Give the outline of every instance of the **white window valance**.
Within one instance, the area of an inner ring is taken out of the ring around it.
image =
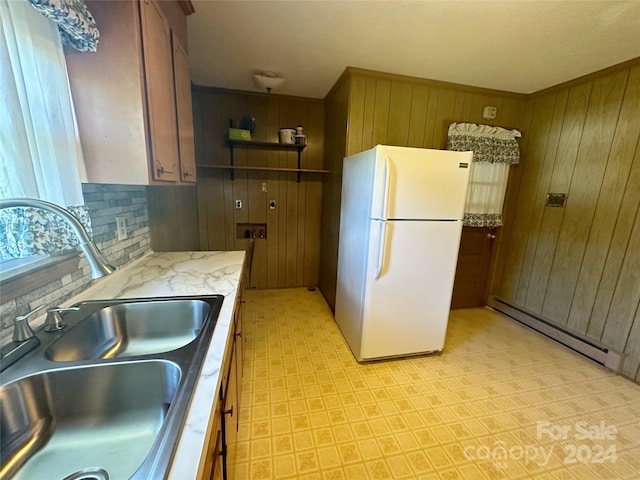
[[[68,45],[80,51],[87,52],[96,52],[99,39],[99,33],[94,19],[84,3],[84,0],[27,0],[37,11],[57,25],[63,45]]]
[[[449,127],[448,134],[447,149],[457,151],[474,151],[474,162],[482,162],[515,164],[519,163],[520,155],[516,138],[521,136],[521,132],[515,129],[511,130],[500,127],[470,123],[452,123]]]
[[[502,212],[510,165],[518,164],[520,159],[519,148],[515,138],[522,136],[518,130],[510,130],[499,127],[469,123],[454,123],[449,126],[448,134],[447,149],[458,151],[473,151],[473,158],[463,220],[463,226],[496,228],[502,225]]]

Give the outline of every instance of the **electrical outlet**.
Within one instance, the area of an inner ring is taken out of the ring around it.
[[[261,185],[261,190],[263,193],[267,193],[268,189],[267,191],[267,184],[266,182],[262,182]]]
[[[116,222],[117,232],[116,230],[118,240],[125,240],[128,236],[126,221],[126,218],[121,216],[117,216],[116,218]]]
[[[235,208],[238,209],[242,209],[243,205],[242,200],[238,199],[236,200],[235,201]]]

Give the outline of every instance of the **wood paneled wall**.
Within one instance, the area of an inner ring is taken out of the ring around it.
[[[302,174],[300,183],[296,181],[296,173],[235,170],[235,179],[231,180],[229,171],[198,168],[197,188],[198,222],[201,250],[241,250],[246,248],[246,240],[236,236],[236,225],[240,223],[266,223],[268,238],[256,240],[250,287],[269,288],[318,285],[322,188],[322,174]],[[196,161],[199,165],[229,165],[230,153],[225,141],[231,117],[238,122],[243,115],[255,116],[256,128],[251,139],[266,142],[278,142],[278,128],[302,125],[307,136],[307,146],[302,154],[301,168],[322,169],[324,162],[324,102],[317,100],[229,91],[211,88],[193,87]],[[296,152],[235,147],[234,161],[236,165],[260,167],[296,167]],[[235,209],[235,200],[242,200],[243,209]],[[272,210],[268,205],[270,200],[276,200],[276,208]],[[268,192],[262,192],[264,183]]]
[[[440,82],[349,68],[326,98],[327,112],[327,145],[326,168],[330,170],[330,184],[326,190],[324,200],[322,257],[320,279],[321,290],[333,309],[335,302],[335,290],[340,209],[342,161],[344,156],[359,152],[380,144],[441,149],[445,147],[448,127],[451,122],[473,122],[513,128],[519,126],[526,102],[523,95],[514,94]],[[489,121],[482,119],[482,108],[488,104],[499,108],[496,119]]]
[[[640,381],[640,117],[640,59],[535,95],[528,100],[522,126],[526,140],[522,145],[522,162],[513,172],[506,201],[507,208],[504,231],[498,247],[497,262],[492,288],[494,294],[510,303],[626,355],[623,370],[625,376]],[[548,192],[569,194],[565,208],[545,207],[545,199]]]
[[[198,233],[196,187],[192,185],[184,185],[174,186],[165,185],[161,186],[147,186],[147,198],[151,244],[151,250],[158,252],[200,250]]]
[[[334,307],[337,278],[338,246],[342,176],[342,161],[346,150],[349,85],[347,78],[343,76],[332,89],[325,101],[326,109],[326,120],[325,125],[326,145],[325,168],[329,169],[329,173],[325,178],[323,194],[322,218],[321,263],[319,284],[323,294],[332,308]]]

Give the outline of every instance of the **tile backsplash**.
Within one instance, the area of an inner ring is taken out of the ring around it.
[[[146,187],[134,185],[83,184],[83,194],[92,222],[94,241],[106,259],[117,267],[122,267],[150,251],[150,237]],[[0,311],[2,323],[2,338],[10,333],[5,329],[12,328],[14,318],[30,311],[40,305],[49,308],[60,304],[91,286],[92,282],[89,265],[82,255],[78,270],[62,277],[32,291],[26,291],[19,296],[7,302],[2,301],[0,293]],[[116,231],[116,216],[126,218],[127,239],[118,241]]]

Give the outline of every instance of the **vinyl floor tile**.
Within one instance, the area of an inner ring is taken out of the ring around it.
[[[488,308],[466,309],[451,311],[445,349],[439,354],[358,364],[352,356],[320,292],[301,289],[246,291],[245,351],[235,480],[391,480],[412,479],[489,480],[493,479],[608,480],[640,478],[640,387]]]

